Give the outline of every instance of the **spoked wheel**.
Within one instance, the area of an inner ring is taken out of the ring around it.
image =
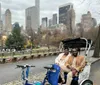
[[[91,80],[87,80],[83,82],[82,85],[93,85],[93,82]]]

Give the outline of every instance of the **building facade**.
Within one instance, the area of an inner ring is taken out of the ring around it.
[[[0,5],[0,35],[2,33],[3,27],[3,23],[1,19],[1,2]]]
[[[5,24],[4,29],[5,27],[4,31],[7,35],[11,34],[12,28],[12,23],[11,12],[8,8],[5,12]]]
[[[76,26],[76,28],[75,33],[77,37],[83,37],[83,33],[84,33],[82,28],[82,24],[81,23],[77,23]]]
[[[53,26],[52,25],[52,19],[49,19],[49,27]]]
[[[35,0],[35,6],[30,7],[25,10],[26,18],[26,30],[32,29],[34,32],[37,32],[40,24],[40,1],[39,0]]]
[[[0,4],[0,21],[1,19],[1,2]]]
[[[87,13],[88,14],[83,14],[82,17],[81,21],[82,27],[84,31],[84,32],[88,32],[90,29],[95,27],[97,23],[96,19],[94,17],[93,19],[89,10]]]
[[[3,32],[3,23],[0,19],[0,34],[4,33]]]
[[[53,22],[52,20],[54,26],[55,25],[57,24],[57,14],[53,14]]]
[[[75,12],[73,8],[73,4],[69,3],[64,5],[63,5],[59,7],[59,23],[61,24],[62,23],[67,26],[67,28],[70,34],[72,34],[74,29],[75,29]]]
[[[58,30],[62,33],[66,32],[67,34],[66,30],[67,32],[66,27],[66,25],[62,24],[58,24],[54,25],[53,24],[50,28],[49,26],[49,30],[55,31],[53,30]]]
[[[46,28],[48,25],[48,19],[49,18],[45,17],[43,18],[42,19],[42,28]]]

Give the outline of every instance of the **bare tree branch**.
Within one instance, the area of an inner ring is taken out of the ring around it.
[[[92,0],[88,0],[88,8],[89,8],[92,2]],[[84,0],[80,3],[82,4],[85,3],[86,0]]]
[[[84,0],[80,3],[82,4],[87,0]]]
[[[97,11],[95,10],[92,11],[98,15],[100,15],[100,10]]]

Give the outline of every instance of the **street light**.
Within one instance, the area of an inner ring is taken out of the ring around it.
[[[2,45],[2,56],[4,56],[4,52],[5,50],[3,48],[5,44],[6,39],[7,41],[7,36],[3,35],[1,41],[2,41],[1,45],[2,43],[1,47]]]
[[[3,35],[2,38],[2,49],[5,44],[6,39],[7,41],[7,36]]]
[[[31,36],[29,36],[29,39],[31,43],[31,51],[32,49],[32,43]]]

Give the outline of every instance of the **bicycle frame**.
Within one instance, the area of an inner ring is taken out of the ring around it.
[[[35,66],[23,65],[25,66],[21,65],[17,65],[17,68],[21,68],[22,71],[21,76],[23,83],[23,85],[33,85],[34,84],[29,84],[28,81],[29,74],[30,68],[31,67],[35,67]]]
[[[29,84],[28,81],[28,79],[30,67],[25,67],[27,68],[22,68],[22,72],[21,77],[23,81],[23,85],[32,85],[34,84]],[[25,74],[26,74],[26,75],[25,76]]]

